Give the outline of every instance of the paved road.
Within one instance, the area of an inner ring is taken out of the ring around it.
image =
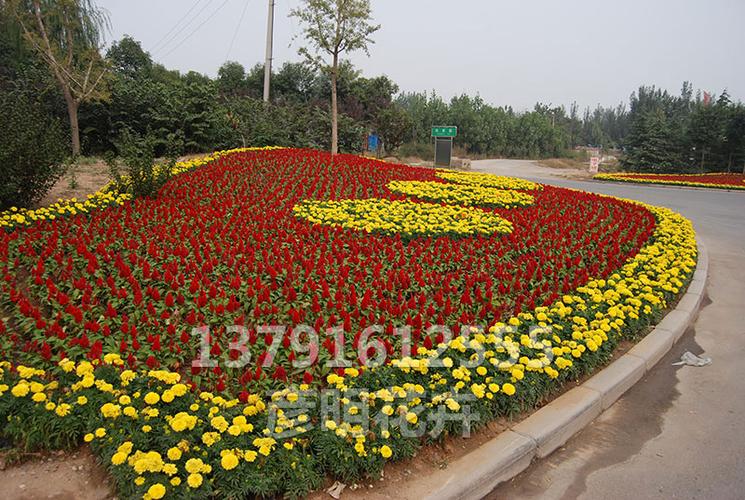
[[[489,495],[488,499],[714,499],[745,499],[745,321],[745,193],[577,181],[556,178],[557,171],[537,166],[528,161],[485,160],[474,162],[474,170],[517,176],[546,183],[629,198],[674,209],[693,221],[699,238],[707,246],[710,256],[708,294],[696,323],[648,375],[591,425],[546,459],[537,462],[511,482],[502,485]],[[711,356],[714,364],[703,368],[670,366],[686,350]]]

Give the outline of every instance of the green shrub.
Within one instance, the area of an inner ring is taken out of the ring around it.
[[[397,156],[401,158],[414,157],[426,160],[431,160],[434,156],[434,147],[432,143],[409,142],[401,145],[397,151]]]
[[[176,161],[175,155],[169,155],[169,159],[164,164],[156,165],[155,151],[158,140],[152,133],[142,136],[125,129],[115,142],[118,151],[119,159],[112,153],[107,153],[105,159],[108,165],[119,192],[129,192],[135,197],[154,197],[171,176],[172,171]],[[174,135],[170,140],[174,148],[181,147],[178,138]]]
[[[28,207],[41,199],[61,176],[64,172],[64,160],[67,154],[65,137],[59,121],[50,117],[41,105],[19,90],[5,90],[0,93],[0,170],[0,210],[16,207]]]

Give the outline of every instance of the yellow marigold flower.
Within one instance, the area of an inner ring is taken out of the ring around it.
[[[207,432],[202,435],[202,442],[209,447],[220,440],[220,434],[215,432]]]
[[[84,441],[88,443],[89,442],[93,441],[94,437],[94,434],[92,433],[87,433],[84,437]]]
[[[248,462],[254,462],[258,455],[256,451],[250,450],[244,452],[244,459]]]
[[[181,483],[181,478],[177,477],[175,477],[171,479],[170,480],[171,485],[178,487]]]
[[[68,359],[66,358],[62,360],[57,364],[61,367],[64,372],[68,373],[72,372],[75,368],[75,363]]]
[[[512,378],[513,377],[518,381],[523,379],[524,378],[524,374],[523,370],[517,368],[513,368],[510,373],[511,373]]]
[[[502,385],[502,391],[509,396],[511,396],[515,394],[516,390],[515,386],[509,383],[506,383]]]
[[[182,432],[186,430],[190,430],[194,428],[197,422],[197,417],[189,414],[185,412],[179,412],[170,420],[170,425],[173,430],[177,432]]]
[[[227,470],[231,470],[237,467],[239,461],[236,455],[232,452],[228,452],[223,455],[221,459],[221,465],[223,469]]]
[[[121,406],[110,403],[107,403],[102,406],[100,410],[103,416],[107,418],[117,418],[121,413]]]
[[[55,412],[58,416],[63,417],[67,416],[70,412],[72,408],[69,404],[65,403],[62,403],[56,407]]]
[[[201,472],[204,465],[203,461],[198,458],[192,458],[186,461],[185,467],[186,471],[190,473],[196,473]]]
[[[163,393],[161,398],[163,402],[167,403],[171,403],[175,398],[175,394],[170,390],[165,390]]]
[[[187,481],[187,483],[189,487],[195,489],[200,487],[203,481],[203,478],[201,474],[197,473],[192,473],[188,476]]]
[[[418,421],[418,417],[416,413],[412,412],[408,412],[405,417],[407,421],[411,424],[416,424]]]
[[[181,459],[182,455],[182,451],[177,447],[173,447],[168,450],[167,455],[169,459],[173,461],[177,461]]]
[[[39,403],[44,402],[47,398],[46,394],[42,392],[38,392],[34,394],[33,393],[32,399],[34,402]]]
[[[211,426],[221,432],[225,432],[228,429],[229,425],[226,419],[222,416],[219,416],[212,418],[210,422]]]
[[[28,384],[24,382],[21,382],[14,386],[12,390],[11,389],[11,394],[16,397],[24,397],[28,394],[30,390]]]
[[[148,489],[147,493],[152,500],[157,500],[161,499],[165,496],[166,492],[166,487],[159,483],[156,483]]]
[[[131,441],[127,441],[123,443],[117,448],[117,452],[120,452],[125,454],[128,455],[130,454],[133,448],[133,444]]]
[[[144,396],[144,401],[149,405],[154,405],[156,404],[160,401],[160,397],[157,393],[153,392],[149,392]]]
[[[383,458],[387,459],[391,457],[393,453],[392,452],[391,448],[387,445],[383,445],[380,449],[379,451]]]
[[[87,397],[83,396],[79,396],[76,401],[78,405],[82,406],[86,404],[87,404],[88,401]]]
[[[120,379],[122,382],[122,386],[126,386],[133,381],[136,377],[136,373],[130,370],[124,370],[120,375]]]
[[[104,437],[106,434],[106,429],[104,428],[97,428],[94,433],[95,435],[95,437],[100,438]]]
[[[111,459],[111,463],[114,465],[120,465],[126,461],[127,459],[127,455],[123,453],[119,452],[118,452],[113,455]]]

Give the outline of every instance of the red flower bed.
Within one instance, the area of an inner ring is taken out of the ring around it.
[[[708,187],[726,189],[745,189],[745,175],[741,174],[714,173],[708,174],[643,174],[621,173],[619,174],[600,174],[594,177],[597,179],[627,182],[678,185],[696,187]]]
[[[172,179],[155,200],[143,199],[89,214],[48,221],[0,235],[0,298],[11,319],[0,320],[0,358],[40,366],[67,357],[74,360],[100,358],[104,353],[119,352],[130,366],[166,367],[179,370],[195,383],[236,394],[284,384],[290,379],[309,383],[328,373],[323,361],[341,356],[357,361],[361,330],[376,323],[384,326],[380,339],[391,357],[401,357],[401,337],[394,334],[395,326],[411,325],[413,346],[431,346],[440,340],[422,334],[429,325],[488,324],[552,302],[593,278],[606,277],[640,249],[654,231],[655,219],[647,209],[615,199],[547,186],[531,193],[536,203],[523,208],[489,209],[513,223],[513,233],[473,237],[404,238],[310,224],[292,215],[293,206],[307,199],[330,200],[374,198],[408,199],[385,188],[393,180],[439,181],[434,170],[382,163],[353,156],[337,156],[306,150],[237,153]],[[246,325],[249,333],[248,350],[253,360],[245,369],[190,368],[199,351],[199,339],[191,334],[193,327],[210,326],[209,349],[213,359],[238,359],[243,352],[228,348],[238,335],[227,332],[230,325]],[[316,364],[303,369],[293,368],[292,361],[313,348],[291,345],[289,328],[304,323],[321,332]],[[258,325],[287,325],[285,334],[257,333]],[[338,338],[323,335],[326,327],[344,326],[343,352]]]

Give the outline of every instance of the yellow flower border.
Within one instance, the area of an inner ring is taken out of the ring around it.
[[[596,174],[593,179],[605,181],[611,181],[644,184],[653,184],[692,187],[718,189],[745,190],[745,185],[723,184],[706,183],[691,181],[667,180],[660,178],[669,175],[696,177],[707,176],[715,177],[729,174],[721,173],[695,174],[642,174],[648,177],[661,177],[658,179],[632,177],[627,173],[617,173],[613,174],[607,173],[602,174]],[[745,179],[742,180],[745,184]]]
[[[511,233],[513,229],[512,223],[493,213],[473,208],[406,201],[378,199],[353,200],[330,201],[306,200],[292,208],[294,215],[313,223],[364,231],[368,233],[377,232],[391,235],[398,234],[405,236],[475,235],[485,235],[495,233]]]
[[[442,179],[459,184],[472,185],[491,188],[514,190],[543,190],[543,185],[522,179],[504,176],[500,176],[482,172],[455,171],[447,170],[436,170],[436,176]]]
[[[387,184],[387,188],[394,193],[402,194],[425,200],[457,204],[467,206],[481,205],[497,207],[516,207],[532,205],[534,201],[534,197],[528,194],[512,190],[505,190],[469,184],[444,183],[432,181],[393,181]]]

